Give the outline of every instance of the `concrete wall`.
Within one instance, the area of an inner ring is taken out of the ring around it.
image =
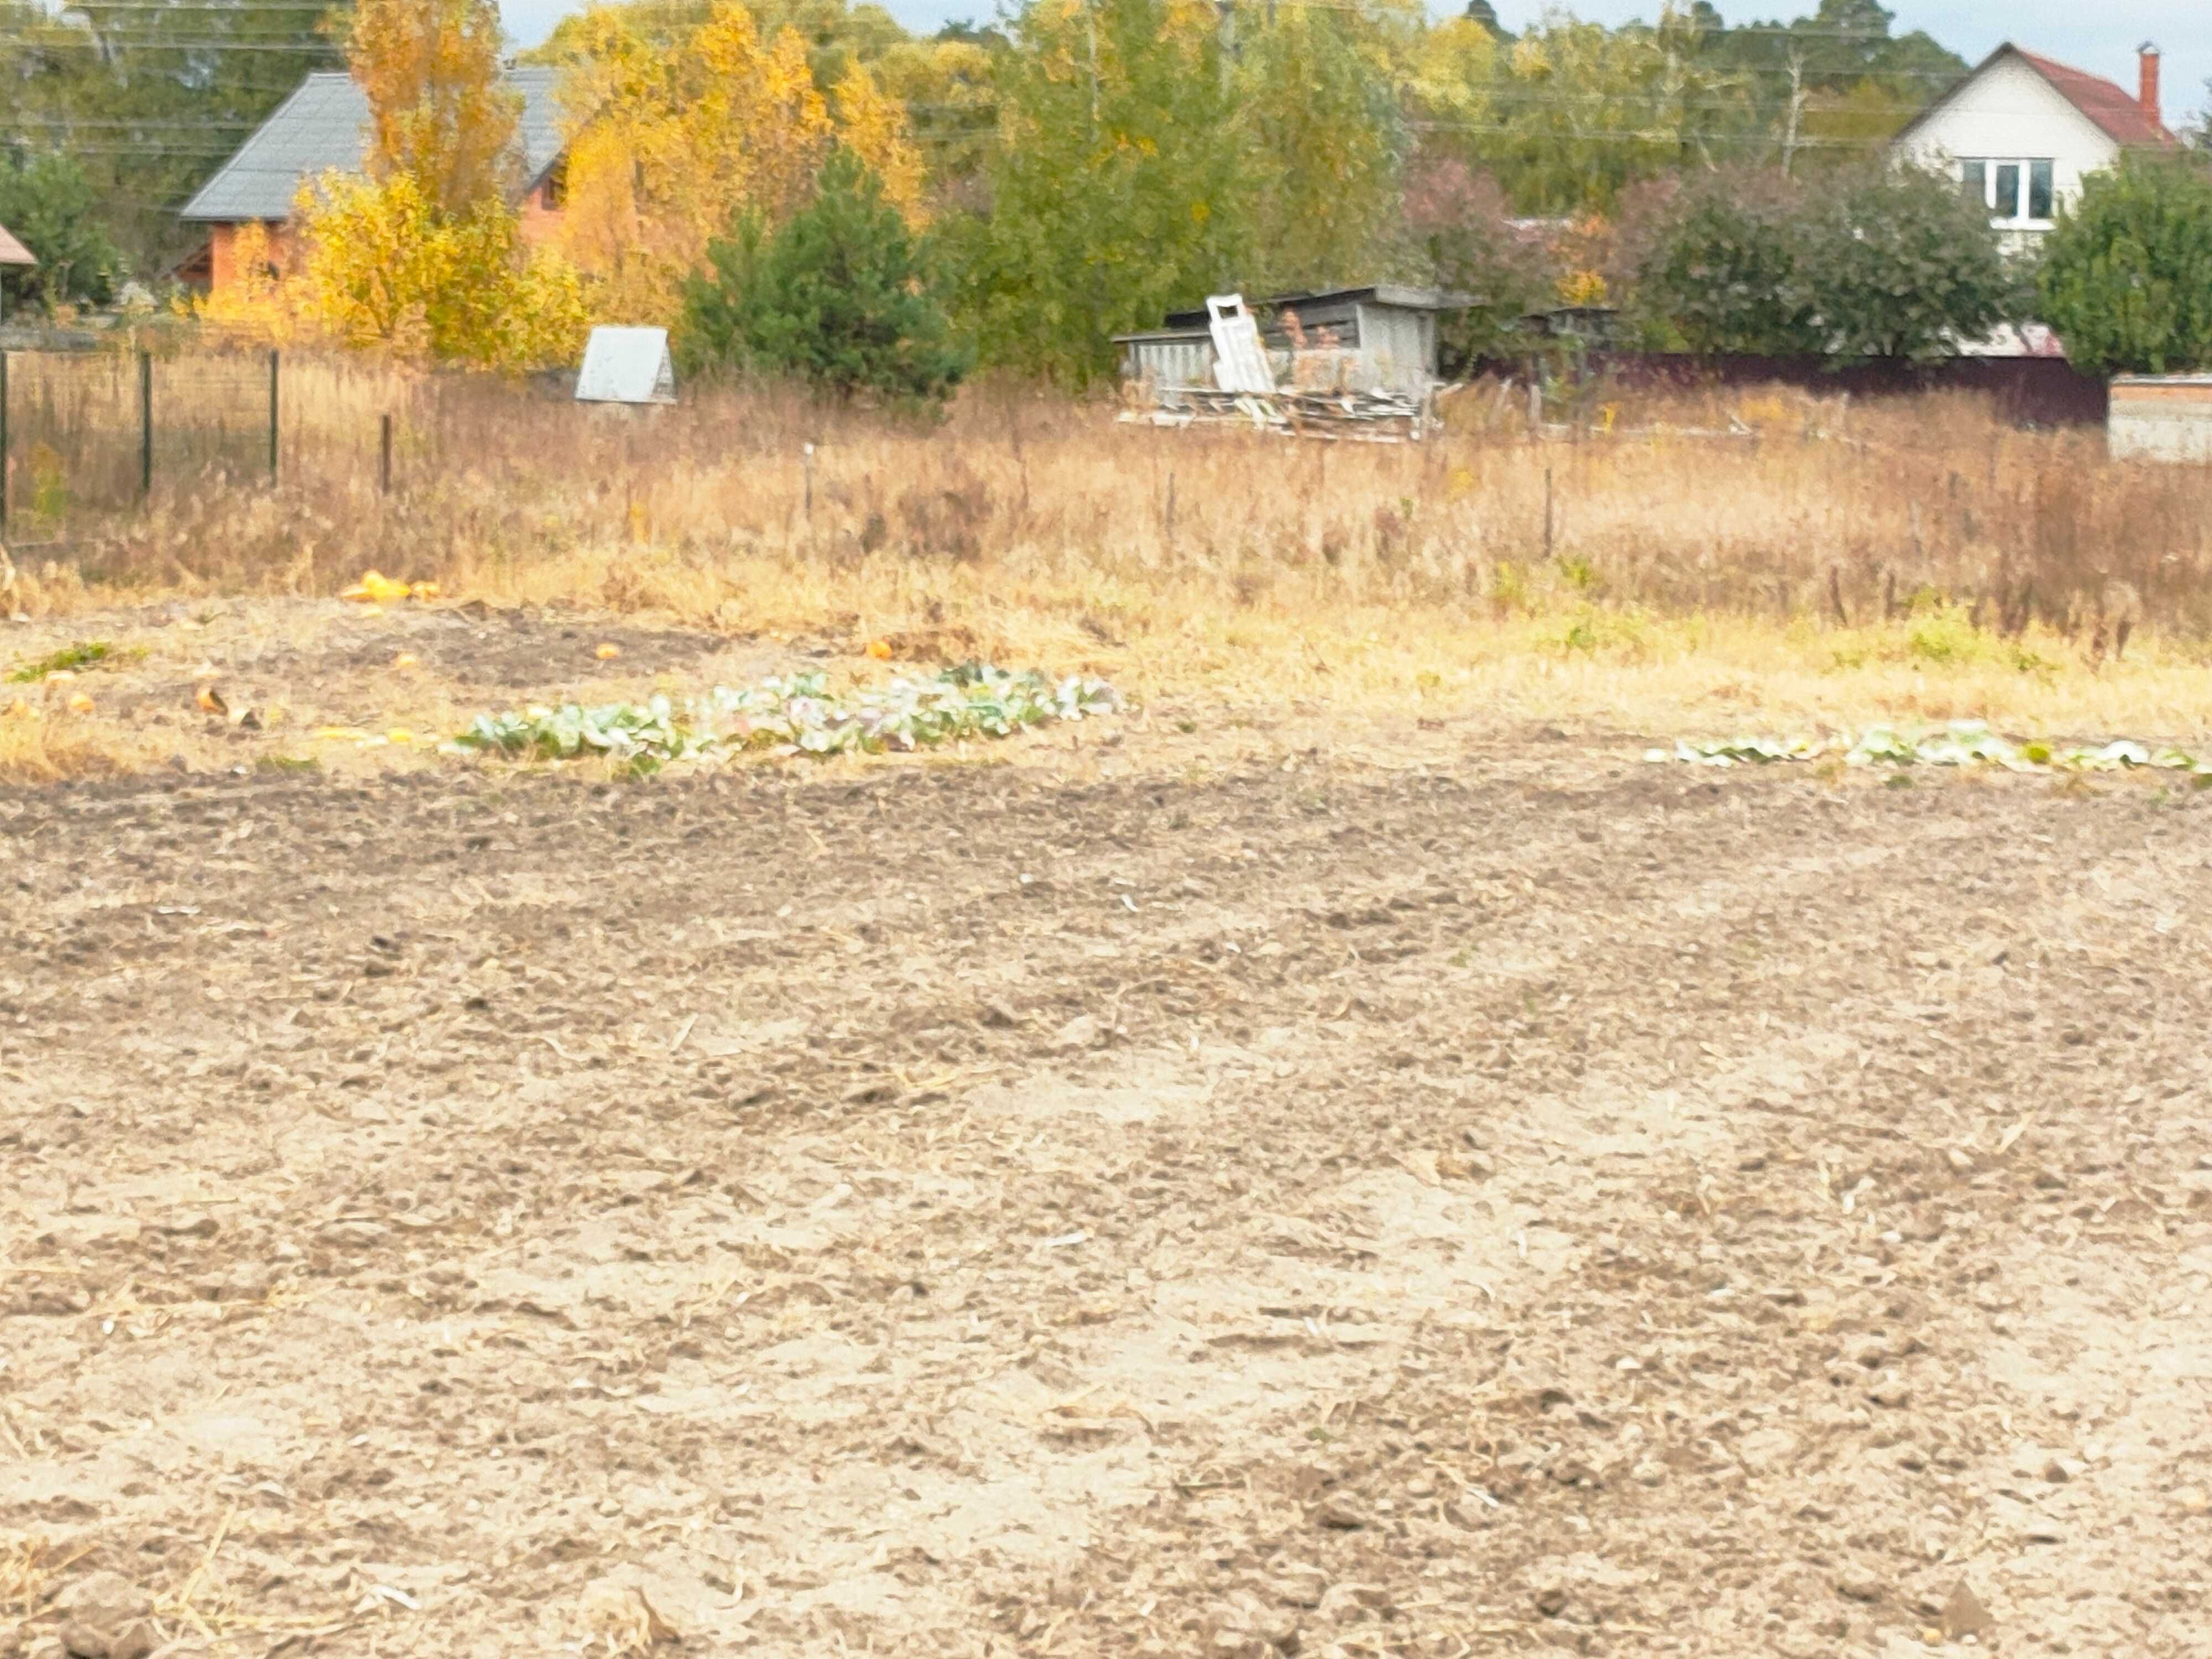
[[[2107,428],[2109,453],[2114,459],[2212,462],[2212,374],[2159,377],[2118,377],[2110,384]]]

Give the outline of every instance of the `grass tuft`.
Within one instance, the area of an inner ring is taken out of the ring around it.
[[[119,652],[105,639],[75,642],[20,665],[7,677],[9,684],[33,684],[58,672],[78,672],[112,660],[130,659],[143,653],[137,649]]]

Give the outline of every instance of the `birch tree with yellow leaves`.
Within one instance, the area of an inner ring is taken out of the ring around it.
[[[487,200],[504,198],[515,183],[520,97],[504,85],[500,73],[501,27],[496,6],[483,0],[356,0],[348,43],[349,69],[366,94],[370,112],[368,173],[375,180],[409,174],[434,210],[447,214],[465,214]]]
[[[778,225],[806,203],[830,151],[842,142],[883,181],[885,198],[910,216],[918,213],[924,183],[921,160],[907,133],[903,106],[884,94],[866,66],[852,62],[827,95],[817,85],[805,39],[788,26],[764,40],[746,5],[719,0],[696,29],[670,43],[648,38],[633,11],[607,5],[593,9],[568,29],[570,64],[562,94],[570,136],[563,248],[592,286],[595,308],[611,321],[667,324],[680,311],[684,279],[703,266],[708,245],[744,213]]]

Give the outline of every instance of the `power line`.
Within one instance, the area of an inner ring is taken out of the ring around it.
[[[265,123],[253,120],[209,120],[192,118],[128,119],[80,119],[70,117],[19,113],[0,118],[0,134],[34,127],[71,131],[120,130],[137,131],[151,128],[172,128],[190,131],[254,131]]]
[[[1563,133],[1531,133],[1525,129],[1501,124],[1415,123],[1415,130],[1547,140],[1563,137],[1574,142],[1626,143],[1686,148],[1724,145],[1774,147],[1783,141],[1774,133],[1680,129],[1574,129]],[[1796,141],[1796,147],[1861,149],[1887,145],[1887,137],[1859,139],[1800,136]]]
[[[76,158],[97,157],[104,159],[126,159],[152,161],[217,161],[230,153],[225,149],[191,150],[179,149],[149,149],[138,146],[71,146],[68,153]]]
[[[1825,70],[1808,64],[1802,72],[1808,79],[1832,79],[1848,76],[1858,81],[1921,80],[1953,83],[1963,78],[1954,71],[1854,67],[1839,70]],[[1692,72],[1706,72],[1726,77],[1752,75],[1788,76],[1795,73],[1788,65],[1760,64],[1718,64],[1702,60],[1668,60]]]
[[[200,12],[232,15],[337,12],[343,8],[327,0],[82,0],[61,8],[54,15],[56,25],[68,27],[70,13],[87,17],[133,12],[163,14]],[[1686,31],[1693,45],[1722,42],[1747,36],[1784,39],[1847,41],[1879,46],[1905,46],[1921,40],[1942,47],[1923,30],[1901,36],[1872,30],[1823,27],[1808,24],[1741,24]],[[1274,0],[1271,9],[1367,10],[1363,0]],[[1612,38],[1666,40],[1672,37],[1664,27],[1632,23],[1606,33]],[[1927,70],[1914,72],[1958,76],[1958,70]],[[930,36],[912,36],[908,40],[926,44]],[[679,7],[669,9],[686,13],[695,9]]]
[[[273,53],[295,57],[310,56],[330,49],[327,42],[291,44],[112,36],[76,42],[11,41],[0,36],[0,46],[14,46],[28,50],[90,52],[99,55],[112,52],[138,53],[173,51],[219,54],[228,52]]]
[[[1825,27],[1809,24],[1724,24],[1717,29],[1692,29],[1695,39],[1718,40],[1743,35],[1847,40],[1889,45],[1904,45],[1920,39],[1939,46],[1925,30],[1915,30],[1901,36],[1875,30]],[[1667,33],[1663,28],[1644,25],[1641,32],[1655,35]],[[1279,3],[1304,3],[1307,0],[1279,0]],[[1626,33],[1638,26],[1628,25],[1615,33]]]
[[[1822,26],[1808,23],[1787,24],[1756,23],[1733,25],[1723,23],[1715,29],[1691,24],[1674,29],[1632,21],[1611,29],[1587,20],[1570,19],[1569,27],[1594,27],[1607,36],[1665,39],[1682,34],[1702,42],[1747,35],[1845,40],[1886,45],[1906,45],[1920,40],[1942,47],[1924,29],[1898,35],[1881,30]],[[1273,0],[1273,9],[1314,9],[1366,13],[1374,9],[1364,0]],[[1542,32],[1534,27],[1504,45],[1540,36]]]

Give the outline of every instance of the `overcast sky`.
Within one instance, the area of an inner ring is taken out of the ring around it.
[[[2135,88],[2137,47],[2144,40],[2155,40],[2165,48],[2164,99],[2169,125],[2204,106],[2206,81],[2212,76],[2212,28],[2208,28],[2202,0],[1891,0],[1899,33],[1922,28],[1972,63],[2006,40]],[[908,27],[931,31],[952,16],[986,20],[997,10],[996,0],[882,0]],[[535,45],[570,6],[559,0],[502,0],[507,26],[517,46]],[[1641,0],[1582,0],[1570,9],[1588,19],[1611,23],[1656,15],[1658,6]],[[1816,0],[1755,6],[1719,0],[1721,10],[1732,22],[1809,15]],[[1540,0],[1495,0],[1502,21],[1516,29],[1546,9]]]

